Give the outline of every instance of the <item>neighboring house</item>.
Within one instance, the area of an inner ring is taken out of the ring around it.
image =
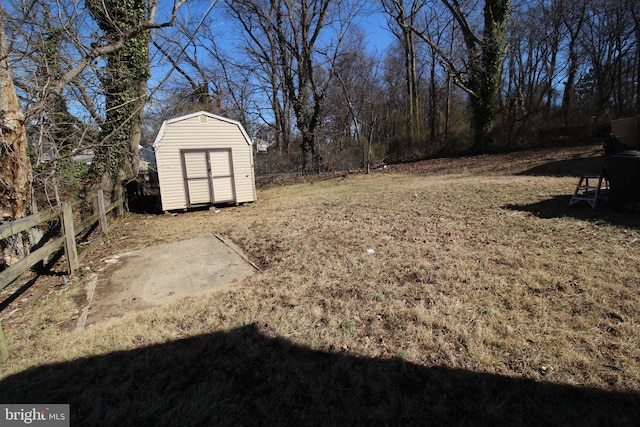
[[[72,161],[75,163],[80,163],[86,166],[91,165],[92,162],[95,156],[95,150],[91,148],[87,148],[83,149],[75,150],[73,154]]]
[[[254,142],[255,152],[258,153],[266,153],[271,146],[273,144],[263,139],[257,138],[252,142]]]
[[[156,159],[162,207],[165,211],[206,205],[253,202],[256,198],[252,142],[240,122],[202,111],[164,121],[153,145]]]

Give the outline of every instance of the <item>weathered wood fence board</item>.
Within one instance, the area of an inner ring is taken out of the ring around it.
[[[26,217],[7,223],[0,225],[0,240],[7,238],[11,236],[30,229],[41,223],[48,221],[60,215],[60,210],[51,210],[46,212],[42,212]]]
[[[66,236],[63,236],[46,243],[43,247],[31,253],[16,263],[0,273],[0,290],[4,288],[10,284],[26,271],[37,263],[50,256],[61,248]]]
[[[93,215],[76,227],[73,219],[72,204],[64,203],[62,209],[36,214],[8,223],[0,225],[0,240],[27,230],[57,217],[62,217],[62,236],[49,241],[42,247],[28,255],[24,258],[0,273],[0,290],[7,286],[36,264],[64,247],[67,263],[67,268],[69,275],[79,268],[79,257],[75,237],[90,227],[99,220],[103,234],[108,233],[107,214],[117,207],[120,215],[123,211],[123,202],[122,197],[105,207],[103,191],[99,190],[95,195],[98,199],[98,208],[99,212]]]
[[[72,208],[69,203],[63,203],[63,225],[64,241],[68,273],[71,273],[79,268],[78,256],[76,243]]]
[[[75,230],[75,234],[78,235],[82,233],[89,228],[95,224],[100,218],[100,214],[96,213],[80,223],[81,224],[76,224],[74,228]]]
[[[103,197],[99,197],[97,198],[98,204],[98,208],[100,219],[100,223],[103,235],[108,233],[108,226],[107,222],[105,206],[105,202]]]
[[[2,327],[1,322],[0,325],[0,362],[3,362],[7,360],[9,356],[8,348],[5,336]]]

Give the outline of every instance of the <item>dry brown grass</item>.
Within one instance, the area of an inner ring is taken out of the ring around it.
[[[335,178],[261,189],[258,202],[248,206],[223,209],[220,214],[203,211],[170,216],[128,216],[120,220],[107,245],[93,254],[94,261],[109,253],[206,234],[221,233],[241,246],[265,270],[235,288],[76,331],[72,328],[82,290],[81,274],[67,286],[55,288],[40,302],[11,316],[1,314],[13,356],[1,368],[0,401],[69,400],[77,418],[91,424],[118,422],[135,424],[153,417],[165,425],[205,423],[233,424],[452,424],[632,424],[640,418],[640,220],[637,215],[614,212],[607,207],[567,206],[578,172],[597,165],[599,152],[594,146],[401,165],[370,175],[351,174]]]

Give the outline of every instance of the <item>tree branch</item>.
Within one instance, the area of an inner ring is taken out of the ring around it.
[[[122,33],[120,37],[115,41],[104,44],[96,43],[92,45],[90,50],[77,62],[75,66],[61,76],[55,84],[51,85],[44,97],[29,110],[36,110],[42,107],[48,96],[61,94],[63,89],[75,79],[95,60],[106,55],[116,52],[121,49],[127,41],[144,32],[154,29],[159,29],[169,27],[174,25],[177,18],[177,13],[179,9],[187,0],[179,0],[174,3],[171,16],[168,21],[160,23],[155,23],[155,16],[157,9],[158,0],[153,0],[150,5],[148,21],[142,25]]]

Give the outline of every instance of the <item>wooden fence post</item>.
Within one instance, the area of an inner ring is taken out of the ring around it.
[[[9,356],[8,348],[5,336],[3,332],[1,322],[0,325],[0,362],[3,362],[7,360]]]
[[[120,217],[124,215],[124,194],[123,196],[124,190],[121,188],[120,188],[118,200],[118,216],[120,216]]]
[[[72,206],[69,202],[63,202],[63,228],[65,236],[65,252],[67,260],[67,266],[69,275],[79,268],[79,262],[77,249],[75,241],[75,234],[73,217]]]
[[[103,235],[108,234],[108,226],[107,222],[106,209],[104,197],[104,190],[97,190],[97,197],[101,228]]]

